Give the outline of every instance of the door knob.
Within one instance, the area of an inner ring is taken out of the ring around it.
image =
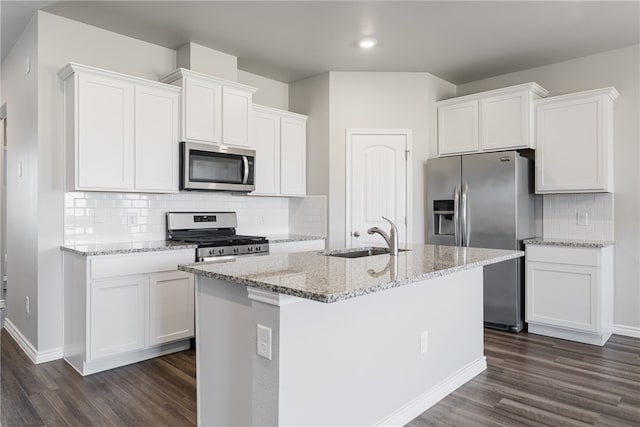
[[[352,233],[355,238],[360,237],[360,233],[357,231],[356,231]]]

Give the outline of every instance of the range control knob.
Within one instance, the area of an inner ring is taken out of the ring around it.
[[[234,253],[238,253],[239,252],[239,248],[238,247],[234,247],[233,250]]]
[[[252,252],[253,251],[253,247],[249,246],[248,248],[248,252]]]
[[[261,246],[256,246],[255,248],[256,252],[260,252],[261,250]]]
[[[214,249],[209,249],[208,254],[211,256],[215,255],[214,254]]]
[[[220,255],[224,254],[224,249],[218,249],[218,254]]]

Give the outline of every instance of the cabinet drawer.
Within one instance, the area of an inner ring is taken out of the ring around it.
[[[188,249],[186,250],[171,250],[160,252],[100,256],[91,259],[90,263],[91,275],[92,279],[143,274],[166,271],[176,270],[178,265],[193,262],[195,261],[195,249]]]
[[[601,249],[595,248],[583,248],[546,246],[528,245],[526,248],[526,260],[529,261],[576,265],[595,266],[599,266],[601,261]]]

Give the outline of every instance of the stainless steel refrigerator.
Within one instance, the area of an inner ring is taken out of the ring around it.
[[[535,236],[535,203],[533,169],[533,162],[514,151],[435,158],[428,160],[426,168],[428,244],[519,250],[523,250],[522,240]],[[520,332],[524,325],[524,257],[484,267],[484,319],[486,327]]]

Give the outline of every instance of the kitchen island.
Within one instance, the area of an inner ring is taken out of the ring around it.
[[[412,245],[395,257],[386,254],[355,258],[343,258],[344,253],[316,252],[271,255],[207,263],[181,265],[178,269],[196,274],[197,397],[198,425],[402,425],[487,368],[483,350],[483,266],[522,256],[524,252],[426,245]]]

